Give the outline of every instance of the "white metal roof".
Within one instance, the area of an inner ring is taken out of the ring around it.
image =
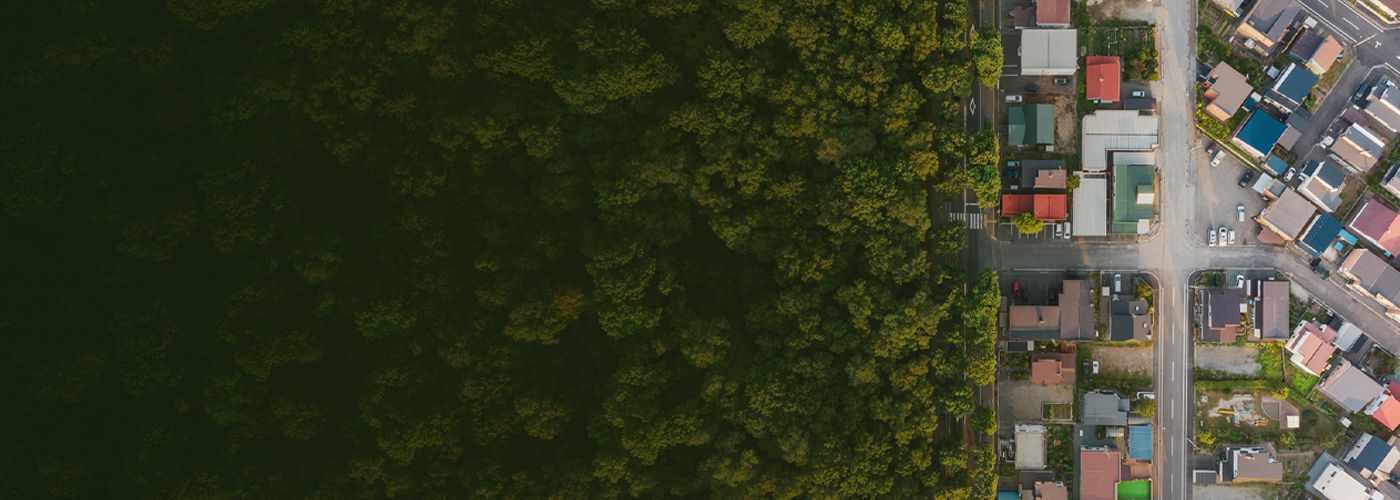
[[[1077,31],[1072,29],[1027,29],[1021,31],[1021,75],[1073,75],[1077,68]]]
[[[1082,178],[1079,187],[1074,191],[1072,211],[1072,231],[1074,236],[1105,236],[1107,232],[1107,203],[1108,183],[1106,178]]]
[[[1082,158],[1081,167],[1088,171],[1101,171],[1108,167],[1108,151],[1128,151],[1145,152],[1150,151],[1158,145],[1158,117],[1154,115],[1144,115],[1134,110],[1100,110],[1083,118],[1081,130],[1082,136],[1081,146]],[[1130,162],[1138,158],[1137,154],[1125,156],[1126,163],[1115,160],[1115,164],[1155,165],[1155,157],[1150,153],[1145,153],[1140,157],[1149,160],[1144,162]],[[1115,157],[1125,155],[1118,152]]]

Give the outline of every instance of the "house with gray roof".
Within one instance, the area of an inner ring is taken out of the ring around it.
[[[1377,301],[1387,309],[1387,314],[1393,318],[1400,319],[1400,287],[1400,272],[1384,260],[1365,248],[1356,247],[1352,250],[1337,268],[1337,274],[1348,280],[1347,285],[1357,291]]]
[[[1300,179],[1298,187],[1299,193],[1329,213],[1336,211],[1340,206],[1342,201],[1341,196],[1346,178],[1346,174],[1332,162],[1326,161],[1309,161],[1300,173]]]
[[[1382,386],[1344,358],[1316,387],[1325,397],[1345,410],[1348,414],[1357,412],[1365,408],[1370,402],[1383,393]]]
[[[1060,319],[1059,338],[1066,340],[1093,340],[1097,337],[1094,315],[1093,286],[1086,280],[1063,280],[1062,290],[1059,295]]]
[[[1262,226],[1278,236],[1280,241],[1291,241],[1297,238],[1317,211],[1313,204],[1295,190],[1286,190],[1279,198],[1268,205],[1256,219]]]
[[[1352,123],[1343,131],[1329,148],[1329,152],[1344,163],[1352,171],[1362,173],[1369,171],[1378,161],[1386,145],[1385,141],[1374,132],[1359,123]]]
[[[1290,284],[1286,281],[1260,281],[1258,288],[1258,298],[1255,302],[1255,336],[1257,340],[1268,341],[1285,341],[1290,337],[1289,326]]]
[[[1083,399],[1083,410],[1081,414],[1081,420],[1085,425],[1102,426],[1127,426],[1130,406],[1129,400],[1122,398],[1115,393],[1103,391],[1085,393]]]
[[[1368,433],[1363,433],[1345,452],[1341,460],[1364,478],[1376,484],[1387,480],[1395,467],[1400,461],[1400,450],[1384,440]]]
[[[1151,339],[1151,322],[1146,301],[1142,300],[1130,300],[1121,299],[1112,301],[1109,329],[1110,340],[1117,341],[1146,341]]]
[[[1283,476],[1283,464],[1277,460],[1275,450],[1271,444],[1266,443],[1258,445],[1230,446],[1226,448],[1225,456],[1220,465],[1220,472],[1219,477],[1223,483],[1274,482],[1282,481]]]
[[[1067,176],[1064,160],[1020,160],[1021,164],[1020,187],[1024,189],[1065,189]]]
[[[1238,329],[1241,324],[1241,309],[1244,290],[1237,288],[1209,288],[1204,291],[1205,299],[1205,323],[1201,334],[1203,342],[1232,343],[1235,341]]]
[[[1400,132],[1400,90],[1391,86],[1383,86],[1377,94],[1372,94],[1376,97],[1365,105],[1365,113],[1374,119],[1392,134]]]
[[[1238,33],[1252,41],[1258,51],[1266,55],[1271,53],[1284,38],[1293,22],[1301,10],[1301,6],[1297,0],[1257,0],[1245,16],[1244,20],[1237,28]]]

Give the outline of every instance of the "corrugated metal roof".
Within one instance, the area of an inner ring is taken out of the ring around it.
[[[1021,75],[1073,75],[1077,68],[1077,31],[1072,29],[1027,29],[1021,31]]]
[[[1082,178],[1079,187],[1075,190],[1072,198],[1073,222],[1072,231],[1074,236],[1105,236],[1107,232],[1107,179],[1101,178]]]
[[[1133,425],[1129,427],[1128,440],[1128,445],[1129,457],[1135,460],[1152,460],[1153,456],[1153,428],[1149,425]]]

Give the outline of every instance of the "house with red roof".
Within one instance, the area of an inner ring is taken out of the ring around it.
[[[1121,58],[1114,56],[1088,56],[1086,60],[1086,99],[1100,103],[1114,103],[1119,101],[1121,94]]]
[[[1080,462],[1078,497],[1082,500],[1116,500],[1116,492],[1117,484],[1122,478],[1122,457],[1121,452],[1107,447],[1080,447]]]
[[[1337,349],[1333,343],[1336,338],[1336,332],[1329,326],[1324,325],[1320,327],[1312,322],[1302,322],[1296,329],[1285,345],[1285,349],[1291,354],[1290,360],[1298,367],[1315,376],[1319,376],[1326,370],[1330,359]]]
[[[1075,363],[1076,359],[1075,353],[1040,353],[1032,356],[1030,379],[1031,383],[1040,385],[1073,384],[1076,379]]]
[[[1365,202],[1357,213],[1347,225],[1352,233],[1381,249],[1389,255],[1395,255],[1400,254],[1400,215],[1375,199],[1370,199]]]
[[[1036,13],[1036,24],[1041,27],[1054,27],[1069,28],[1071,22],[1070,15],[1070,0],[1040,0],[1035,3]]]
[[[1048,222],[1055,222],[1064,221],[1068,219],[1067,194],[1003,194],[1001,206],[1002,217],[1011,218],[1029,212],[1033,214],[1037,220]]]
[[[1400,400],[1395,396],[1400,395],[1400,385],[1392,381],[1386,387],[1385,391],[1366,407],[1365,413],[1369,415],[1378,423],[1388,430],[1393,431],[1400,425]]]

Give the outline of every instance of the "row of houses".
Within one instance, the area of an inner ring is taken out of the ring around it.
[[[1252,280],[1246,282],[1244,287],[1218,287],[1208,288],[1203,291],[1203,321],[1200,338],[1203,342],[1226,343],[1235,342],[1243,320],[1248,317],[1253,328],[1248,332],[1250,341],[1285,341],[1289,335],[1290,284],[1286,281],[1272,280]]]
[[[1387,441],[1367,433],[1362,433],[1356,440],[1342,449],[1341,458],[1324,452],[1310,470],[1306,488],[1309,493],[1325,500],[1384,499],[1400,499],[1400,484],[1396,483],[1394,469],[1400,461],[1400,451],[1397,447],[1395,437]]]
[[[1029,305],[1008,305],[1008,338],[1013,341],[1084,341],[1097,339],[1094,287],[1088,280],[1068,279],[1063,281],[1055,304]],[[1107,340],[1120,341],[1145,341],[1151,339],[1151,321],[1148,314],[1148,304],[1143,299],[1111,295]],[[1105,286],[1104,297],[1110,297]]]

